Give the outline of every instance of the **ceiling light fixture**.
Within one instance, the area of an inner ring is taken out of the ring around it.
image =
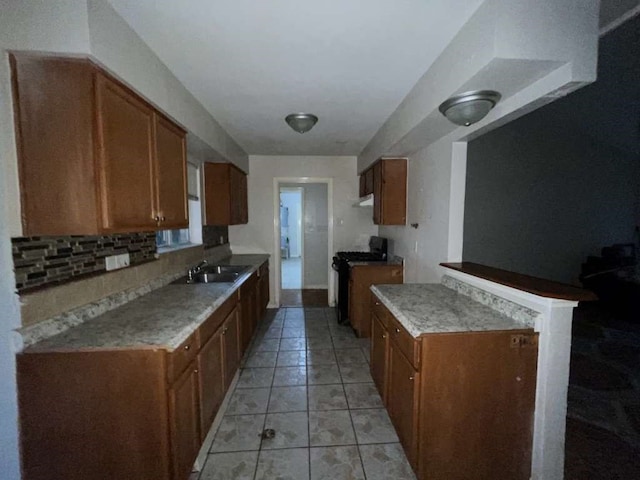
[[[451,97],[443,102],[439,107],[440,112],[450,121],[456,125],[465,126],[469,126],[483,119],[501,98],[501,94],[496,91],[490,90],[478,90],[467,92]]]
[[[312,114],[302,113],[293,113],[286,116],[285,119],[286,123],[295,131],[302,134],[307,132],[312,129],[317,122],[318,121],[318,117]]]

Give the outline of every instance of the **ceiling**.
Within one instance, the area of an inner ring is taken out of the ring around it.
[[[319,155],[358,155],[364,147],[481,3],[483,0],[306,0],[193,0],[180,2],[173,0],[109,0],[116,10],[248,154]],[[317,114],[319,121],[313,130],[303,135],[294,132],[283,121],[287,114],[300,111]]]

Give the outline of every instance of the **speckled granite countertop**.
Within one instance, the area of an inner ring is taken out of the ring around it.
[[[268,260],[269,255],[234,255],[216,263],[223,265],[247,265],[251,267],[234,283],[188,284],[171,284],[151,292],[137,299],[59,334],[41,341],[28,348],[25,352],[63,351],[93,349],[109,349],[144,348],[173,350],[185,340],[263,263]]]
[[[399,284],[395,285],[379,285],[370,287],[372,291],[407,330],[412,336],[416,338],[424,334],[437,333],[524,329],[530,327],[441,284]]]

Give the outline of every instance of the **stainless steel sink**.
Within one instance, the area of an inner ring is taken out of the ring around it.
[[[209,283],[232,283],[238,280],[251,266],[245,265],[206,265],[200,269],[200,271],[192,276],[192,280],[189,280],[189,276],[182,277],[171,283],[176,284],[186,284]]]
[[[202,274],[240,274],[247,270],[250,266],[242,265],[207,265],[202,268],[201,271]]]
[[[193,276],[193,283],[233,283],[240,277],[240,273],[234,272],[217,273],[213,272],[204,272]]]

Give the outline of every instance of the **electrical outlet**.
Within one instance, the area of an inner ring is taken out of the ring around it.
[[[109,271],[126,267],[130,266],[130,257],[129,253],[123,253],[125,254],[113,255],[105,258],[106,271]]]

